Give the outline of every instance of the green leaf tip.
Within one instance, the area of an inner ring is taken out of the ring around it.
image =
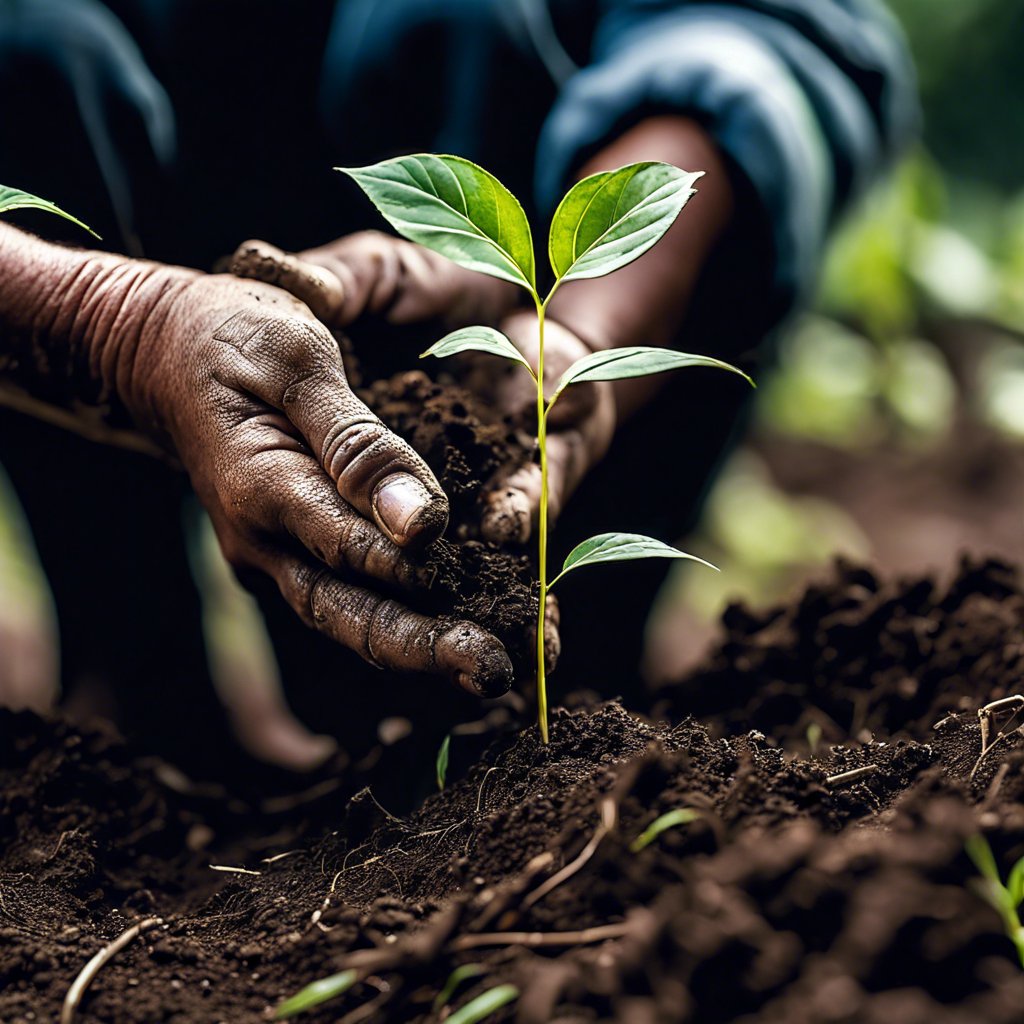
[[[658,817],[641,833],[631,842],[629,848],[632,853],[638,853],[655,841],[660,835],[669,829],[691,823],[701,818],[701,812],[691,808],[677,808]]]
[[[316,1007],[343,994],[355,984],[358,976],[356,970],[347,970],[310,983],[293,996],[281,1003],[274,1012],[274,1020],[284,1020]]]
[[[504,1006],[519,997],[519,991],[514,985],[504,984],[495,987],[479,995],[446,1018],[446,1024],[477,1024]]]
[[[552,219],[549,237],[549,259],[557,281],[562,282],[604,276],[632,262],[655,245],[670,227],[695,190],[694,184],[704,172],[687,172],[667,163],[643,162],[626,165],[616,170],[597,173],[581,180],[562,199]]]
[[[551,587],[568,572],[592,564],[657,557],[690,560],[717,571],[718,567],[705,560],[644,535],[614,532],[596,535],[576,546],[566,558],[561,571],[551,582]]]
[[[83,222],[51,202],[18,189],[0,185],[0,214],[19,209],[38,209],[58,216],[80,227],[100,241],[100,236]]]
[[[366,167],[334,168],[354,180],[389,223],[405,238],[423,245],[465,267],[519,285],[534,295],[536,278],[533,243],[528,220],[520,203],[496,177],[464,157],[421,153],[389,159]]]
[[[447,734],[441,744],[436,759],[435,767],[436,773],[436,779],[438,790],[443,790],[445,786],[449,761],[451,735]]]

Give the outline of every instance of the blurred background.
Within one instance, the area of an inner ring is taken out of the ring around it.
[[[815,306],[786,330],[776,371],[760,382],[752,431],[730,460],[712,492],[697,533],[679,542],[721,566],[721,576],[680,568],[665,589],[649,624],[648,673],[656,679],[679,674],[701,656],[725,603],[739,598],[759,606],[782,598],[826,567],[836,554],[873,561],[890,573],[950,572],[963,551],[1024,561],[1024,207],[1021,46],[1024,41],[1024,0],[888,0],[903,24],[916,59],[926,123],[922,144],[858,207],[830,248]],[[56,694],[57,667],[53,608],[33,551],[30,533],[5,481],[0,476],[0,645],[7,702],[44,708]],[[193,552],[193,570],[203,594],[205,627],[218,686],[230,707],[241,690],[264,695],[239,712],[238,724],[244,734],[247,716],[271,715],[278,704],[275,663],[253,603],[233,582],[209,535],[202,535]]]
[[[740,598],[758,607],[784,597],[841,555],[874,562],[889,574],[950,573],[964,552],[1024,562],[1024,175],[1024,134],[1019,130],[1024,91],[1019,55],[1024,36],[1024,4],[1017,0],[888,0],[909,38],[916,63],[925,122],[922,144],[855,210],[830,247],[813,310],[799,318],[783,336],[777,370],[760,384],[753,429],[714,487],[699,530],[683,544],[722,567],[718,576],[684,568],[674,572],[649,623],[648,672],[656,679],[677,675],[701,656],[726,603]]]

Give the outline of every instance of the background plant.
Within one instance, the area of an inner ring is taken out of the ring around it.
[[[733,366],[708,357],[643,346],[610,349],[584,356],[565,371],[549,398],[544,391],[544,331],[546,310],[557,290],[571,281],[601,277],[627,265],[658,243],[694,192],[693,183],[702,175],[657,162],[636,163],[585,178],[568,191],[553,215],[547,249],[554,282],[545,295],[539,290],[531,228],[521,204],[493,175],[468,160],[453,156],[421,154],[396,158],[363,168],[337,168],[353,178],[398,233],[445,256],[464,267],[508,281],[527,291],[538,317],[538,354],[536,371],[507,336],[488,326],[466,327],[447,335],[423,354],[442,358],[469,351],[488,353],[520,363],[536,383],[537,442],[541,476],[538,522],[539,601],[536,648],[538,717],[543,742],[548,740],[544,628],[547,597],[551,587],[569,571],[601,562],[657,557],[702,560],[643,535],[607,533],[585,540],[569,554],[556,578],[548,580],[548,473],[546,426],[550,411],[566,388],[579,383],[616,380],[693,366],[717,367],[747,376]]]
[[[1021,922],[1019,912],[1024,899],[1024,858],[1017,861],[1012,867],[1006,882],[1002,881],[991,846],[982,835],[977,834],[968,838],[965,845],[968,854],[981,876],[976,882],[976,890],[1001,915],[1007,935],[1015,945],[1022,967],[1024,967],[1024,927]]]

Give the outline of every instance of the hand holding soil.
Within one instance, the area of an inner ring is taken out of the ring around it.
[[[0,238],[1,300],[16,331],[25,334],[5,376],[34,395],[76,409],[90,399],[106,421],[132,427],[183,464],[211,517],[226,559],[239,571],[256,569],[270,575],[302,620],[380,667],[445,675],[474,695],[503,693],[511,683],[511,666],[502,644],[472,622],[436,620],[413,612],[387,594],[425,584],[424,573],[406,553],[441,536],[448,519],[448,502],[431,471],[407,443],[390,432],[350,390],[335,339],[298,300],[274,286],[92,253],[70,253],[5,227]],[[65,374],[36,375],[43,363],[67,367]],[[26,277],[50,282],[50,288],[27,287]],[[52,290],[63,298],[56,306],[48,300]]]

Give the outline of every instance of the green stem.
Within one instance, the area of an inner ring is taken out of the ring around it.
[[[542,742],[546,745],[548,741],[548,713],[546,683],[545,648],[545,624],[548,587],[547,580],[548,494],[548,468],[546,444],[546,413],[544,391],[544,326],[546,302],[537,301],[538,325],[537,409],[537,439],[539,451],[541,475],[541,487],[538,524],[539,600],[537,628],[537,687],[538,719]]]

